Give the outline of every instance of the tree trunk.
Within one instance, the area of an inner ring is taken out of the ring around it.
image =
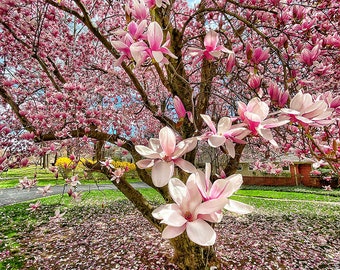
[[[175,264],[181,269],[186,270],[200,270],[209,269],[214,266],[221,270],[220,263],[216,255],[215,250],[213,246],[207,247],[200,246],[190,241],[185,232],[179,236],[175,238],[170,240],[170,242],[174,249],[173,262]]]

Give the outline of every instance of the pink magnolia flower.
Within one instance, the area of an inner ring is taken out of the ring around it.
[[[23,167],[26,167],[27,166],[29,162],[28,158],[24,158],[20,161],[20,165]]]
[[[316,170],[313,170],[309,173],[312,175],[318,176],[321,175],[321,171],[314,169]]]
[[[22,180],[19,180],[19,188],[24,189],[29,189],[35,186],[36,186],[37,182],[37,179],[35,178],[31,180],[29,179],[25,176]]]
[[[322,94],[317,97],[317,100],[323,100],[327,103],[329,107],[338,113],[340,113],[340,95],[335,95],[334,97],[332,91],[328,91]]]
[[[186,110],[182,102],[178,96],[175,96],[174,99],[174,104],[175,110],[177,114],[180,119],[185,117],[186,115]]]
[[[227,59],[226,64],[226,69],[227,73],[230,73],[235,65],[236,64],[236,60],[235,53],[230,53]]]
[[[77,202],[81,201],[81,194],[82,196],[81,192],[75,192],[71,187],[67,193],[75,202]]]
[[[261,82],[262,78],[260,76],[256,75],[251,75],[248,81],[248,83],[249,87],[255,90],[256,89],[260,88],[261,84]]]
[[[188,116],[189,121],[193,123],[192,113],[190,111],[186,111],[186,110],[182,102],[178,96],[175,96],[174,99],[174,104],[175,110],[180,120],[180,121],[184,119],[186,115],[187,116]]]
[[[155,218],[163,220],[161,222],[168,226],[163,230],[162,235],[163,238],[168,239],[176,237],[186,231],[190,240],[199,245],[206,246],[214,245],[216,238],[216,234],[212,227],[206,222],[205,218],[216,212],[221,210],[228,203],[226,198],[215,199],[203,202],[202,203],[202,198],[193,179],[188,179],[186,186],[183,182],[176,178],[172,178],[169,182],[169,191],[171,196],[175,203],[161,206],[154,210],[152,214]]]
[[[185,171],[191,173],[195,171],[196,169],[191,163],[181,158],[184,154],[193,150],[197,144],[197,138],[191,138],[184,140],[177,144],[176,143],[176,137],[173,131],[168,127],[163,127],[159,133],[159,139],[155,139],[153,138],[149,140],[149,147],[141,145],[137,145],[135,148],[139,154],[147,158],[139,161],[135,164],[140,168],[143,169],[152,167],[152,172],[151,174],[154,185],[158,187],[165,186],[173,175],[174,171],[174,166],[176,165]]]
[[[78,175],[75,175],[70,178],[65,179],[66,184],[71,185],[69,186],[76,187],[79,183],[79,185],[82,183],[80,183]]]
[[[120,178],[123,176],[126,171],[126,169],[124,168],[117,168],[113,173],[113,174],[110,180],[112,181],[116,181],[118,183],[120,182]]]
[[[314,101],[311,95],[308,93],[304,94],[301,91],[293,97],[290,103],[290,108],[285,108],[281,109],[283,116],[293,122],[297,122],[304,126],[312,125],[313,126],[318,126],[332,123],[332,120],[328,119],[332,114],[333,109],[329,108],[326,102],[322,100],[318,100]]]
[[[261,50],[263,49],[259,47],[259,48],[254,49],[252,53],[252,57],[251,60],[254,64],[258,64],[268,59],[269,57],[269,49]]]
[[[210,180],[211,170],[211,165],[206,162],[205,173],[198,169],[196,173],[189,176],[189,179],[193,178],[196,184],[203,199],[203,201],[207,201],[222,198],[228,198],[235,192],[239,189],[243,182],[241,174],[235,174],[223,179],[218,179],[212,184]],[[243,203],[228,199],[226,204],[224,208],[232,212],[240,214],[245,214],[249,213],[253,211],[253,207]]]
[[[112,160],[113,159],[109,158],[104,161],[100,161],[101,166],[103,166],[107,168],[109,170],[114,169],[114,166],[112,164]]]
[[[130,46],[130,50],[133,57],[136,62],[136,65],[139,66],[145,62],[148,57],[152,58],[158,63],[168,64],[169,63],[168,59],[164,55],[164,54],[168,55],[173,58],[178,59],[168,48],[170,44],[170,37],[168,34],[167,39],[162,46],[163,38],[163,31],[160,25],[156,22],[151,22],[148,28],[147,33],[147,37],[148,45],[143,41],[141,41],[134,43]]]
[[[204,58],[208,60],[213,60],[214,58],[218,58],[224,53],[234,54],[234,52],[230,50],[229,50],[222,45],[218,45],[219,41],[219,38],[218,33],[213,30],[210,30],[206,35],[204,39],[204,44],[205,48],[204,49],[189,47],[189,52],[192,56],[196,56],[200,57],[195,61],[197,62]]]
[[[219,121],[217,127],[217,131],[215,126],[210,117],[210,116],[201,114],[201,116],[206,124],[207,124],[211,131],[204,134],[201,138],[203,139],[207,139],[210,146],[215,148],[220,146],[224,144],[228,152],[231,157],[235,157],[235,151],[234,142],[243,144],[247,143],[242,139],[251,133],[247,128],[238,125],[232,126],[232,120],[227,117],[222,117]]]
[[[253,135],[259,135],[277,147],[277,144],[273,138],[270,128],[278,127],[285,124],[289,122],[289,121],[285,119],[279,121],[278,119],[270,118],[266,119],[269,113],[269,108],[267,104],[263,102],[258,98],[251,99],[247,105],[242,102],[238,102],[238,112],[242,121],[247,124]]]
[[[126,5],[126,11],[128,14],[132,14],[135,18],[139,20],[143,20],[146,19],[149,13],[149,11],[145,4],[144,0],[133,0],[132,3],[132,7],[128,7],[128,5]]]
[[[120,147],[124,144],[126,143],[126,141],[119,139],[117,139],[116,144],[116,145]]]
[[[148,7],[150,8],[154,8],[156,5],[158,8],[162,7],[166,7],[166,5],[170,5],[170,4],[169,0],[147,0],[145,1]]]
[[[50,222],[58,222],[62,221],[62,219],[66,212],[62,213],[60,213],[60,209],[58,207],[55,211],[55,215],[54,216],[49,218]]]
[[[283,92],[284,91],[280,91],[277,84],[275,83],[270,83],[268,88],[267,90],[272,102],[276,104],[280,107],[282,107],[286,104],[288,100],[289,94],[288,90]]]
[[[26,132],[22,134],[21,133],[20,138],[27,140],[33,140],[35,136],[35,134],[33,132],[29,133],[31,132]],[[0,129],[1,131],[1,127]]]
[[[146,35],[144,33],[147,25],[147,21],[146,20],[142,20],[139,24],[133,21],[130,22],[127,27],[127,31],[121,30],[116,31],[115,33],[119,36],[121,36],[121,39],[117,41],[112,41],[113,46],[121,53],[121,55],[115,63],[115,66],[121,65],[124,60],[128,60],[132,59],[132,56],[130,48],[133,43],[137,42],[142,39],[146,39]]]
[[[33,203],[29,204],[29,208],[26,210],[32,211],[30,212],[34,212],[36,211],[40,208],[41,204],[41,202],[39,201],[35,202],[37,203]]]
[[[332,189],[330,185],[326,185],[328,186],[322,186],[324,190],[328,191],[332,191]]]
[[[321,52],[320,48],[320,44],[316,44],[318,45],[314,46],[312,50],[305,48],[302,50],[299,58],[300,62],[309,66],[312,66],[314,61],[317,59]]]
[[[115,66],[121,65],[124,60],[127,60],[132,59],[132,55],[131,52],[130,47],[134,42],[134,41],[130,35],[126,35],[123,37],[118,41],[112,41],[112,43],[115,48],[115,49],[119,51],[121,55],[117,60],[115,63]]]
[[[53,192],[50,190],[51,186],[50,184],[42,188],[37,188],[38,192],[41,194],[43,195],[41,196],[46,196],[47,194]]]

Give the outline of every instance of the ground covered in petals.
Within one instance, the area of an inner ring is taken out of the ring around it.
[[[20,240],[21,252],[26,257],[24,269],[176,269],[175,265],[171,263],[171,247],[167,241],[161,239],[160,235],[133,207],[127,200],[119,200],[107,205],[89,206],[80,206],[69,209],[61,221],[43,223],[27,232]],[[336,213],[340,208],[339,204],[293,203],[285,203],[278,201],[277,208],[273,211],[265,205],[259,208],[251,215],[241,216],[227,214],[221,223],[215,227],[218,236],[217,247],[217,253],[224,265],[224,269],[340,269],[340,229],[338,216],[326,214],[329,209]],[[312,214],[308,211],[308,207],[313,208]]]

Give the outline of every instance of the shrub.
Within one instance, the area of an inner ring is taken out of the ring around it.
[[[69,178],[71,175],[72,170],[73,170],[77,167],[77,163],[76,163],[69,158],[67,157],[62,157],[58,158],[55,165],[58,169],[58,172],[62,175],[63,179]]]
[[[112,161],[111,164],[116,168],[128,168],[129,171],[135,171],[136,169],[136,165],[133,163],[128,162],[124,161]]]

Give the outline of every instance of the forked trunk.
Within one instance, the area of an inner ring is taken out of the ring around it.
[[[185,232],[179,236],[175,238],[170,240],[171,244],[174,249],[173,263],[177,265],[180,269],[191,270],[199,270],[210,269],[210,267],[214,266],[220,269],[220,263],[216,257],[216,253],[213,246],[207,247],[200,246],[189,240]]]

